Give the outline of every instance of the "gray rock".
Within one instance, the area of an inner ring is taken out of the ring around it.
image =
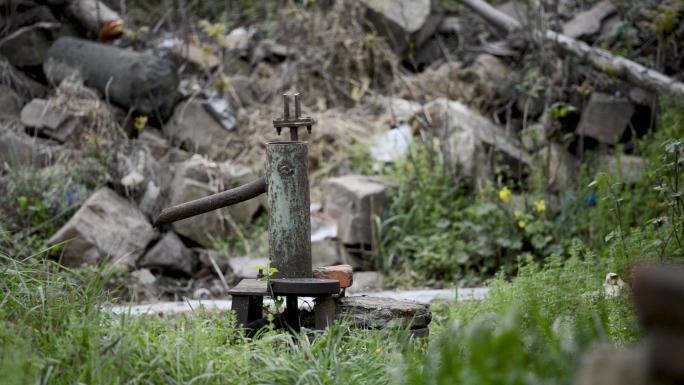
[[[563,34],[574,39],[592,40],[598,35],[601,30],[603,20],[617,13],[617,9],[610,0],[604,0],[596,5],[592,8],[584,12],[579,13],[563,26]]]
[[[371,244],[371,215],[382,215],[388,203],[387,187],[381,183],[379,179],[360,175],[349,175],[344,177],[331,178],[328,182],[326,190],[324,213],[332,217],[338,223],[338,237],[344,244]]]
[[[541,148],[537,153],[537,157],[540,165],[548,165],[547,182],[547,187],[551,187],[555,191],[560,191],[570,186],[574,180],[575,170],[574,163],[575,159],[573,155],[568,152],[564,147],[556,143],[551,143],[550,147]],[[542,167],[536,167],[533,171],[538,172],[542,170]]]
[[[268,263],[268,258],[255,258],[239,257],[235,257],[228,260],[230,267],[238,279],[253,279],[257,278],[258,270],[254,268],[257,266],[266,266]]]
[[[42,84],[30,78],[22,72],[13,67],[11,63],[4,57],[0,54],[0,74],[5,80],[3,84],[17,93],[23,100],[22,104],[26,103],[35,98],[40,98],[44,96],[46,92],[46,87]]]
[[[33,138],[23,133],[18,133],[8,130],[0,130],[0,162],[5,162],[13,167],[31,165],[41,168],[49,164],[51,158],[52,150],[50,144],[57,144],[51,141],[39,138]]]
[[[167,142],[163,137],[161,132],[157,129],[147,127],[137,138],[137,141],[148,146],[152,154],[157,161],[159,161],[162,159],[169,149],[169,146]]]
[[[624,133],[633,114],[635,109],[633,104],[626,98],[619,98],[606,94],[597,92],[593,92],[585,110],[582,114],[581,118],[576,130],[577,134],[587,137],[595,139],[609,145],[614,145],[618,143]]]
[[[503,81],[509,73],[508,66],[500,59],[493,55],[487,53],[478,55],[472,65],[473,68],[482,80],[497,84]]]
[[[357,296],[353,297],[343,297],[336,300],[336,316],[340,321],[344,320],[355,327],[376,328],[402,327],[419,328],[428,326],[432,319],[432,314],[428,306],[410,301],[386,298],[379,298],[363,296]]]
[[[521,149],[521,143],[516,138],[506,135],[504,129],[491,122],[477,112],[458,102],[441,98],[425,105],[424,110],[429,114],[433,124],[433,129],[453,133],[450,138],[450,144],[452,161],[459,164],[465,176],[472,179],[479,178],[487,179],[490,175],[489,162],[485,155],[486,147],[493,147],[497,156],[501,156],[503,170],[510,175],[517,175],[518,166],[524,168],[531,165],[531,159],[528,153]]]
[[[4,55],[14,67],[30,67],[41,66],[44,61],[45,54],[50,47],[56,32],[62,26],[58,23],[44,22],[21,28],[10,35],[0,40],[0,54]]]
[[[261,93],[258,86],[254,80],[245,76],[235,75],[230,78],[228,85],[228,89],[237,107],[246,108],[257,102]]]
[[[9,88],[4,86],[0,86],[0,120],[11,120],[19,118],[21,110],[24,104],[22,99],[16,92]]]
[[[212,261],[216,263],[221,273],[226,277],[230,278],[232,275],[232,270],[229,261],[225,258],[218,252],[214,250],[208,249],[200,249],[197,248],[190,250],[197,255],[201,266],[209,268],[214,274],[218,273]]]
[[[69,111],[66,107],[62,107],[52,104],[50,101],[42,99],[34,99],[21,110],[20,118],[23,124],[36,130],[42,135],[61,143],[68,144],[73,147],[80,148],[80,139],[85,128],[82,119]]]
[[[215,241],[226,239],[230,233],[228,226],[222,219],[221,212],[217,210],[175,222],[171,225],[175,232],[205,247],[211,247]],[[173,181],[173,197],[170,205],[173,206],[208,196],[215,192],[208,185],[189,178],[181,177]]]
[[[83,205],[69,221],[49,239],[48,244],[52,246],[67,241],[53,256],[62,259],[62,264],[69,267],[76,267],[82,264],[99,264],[109,256],[111,261],[123,265],[134,268],[138,259],[155,235],[153,228],[143,215],[132,206],[130,202],[121,197],[109,188],[105,187],[97,191],[87,199]]]
[[[138,266],[158,271],[166,275],[182,275],[188,277],[192,275],[194,271],[194,266],[193,255],[186,247],[178,236],[172,232],[167,232],[161,240],[154,245],[138,262]]]
[[[432,10],[431,0],[362,0],[361,3],[367,7],[366,17],[383,35],[388,36],[390,44],[397,52],[402,53],[409,48],[417,50],[435,33],[441,21],[443,15]]]
[[[387,279],[385,275],[379,272],[375,271],[362,271],[360,272],[354,272],[353,278],[354,284],[347,289],[347,293],[359,293],[377,291],[383,289]]]
[[[500,11],[520,22],[524,26],[528,26],[528,7],[526,3],[518,0],[510,0],[495,7]]]
[[[148,269],[146,268],[142,268],[137,271],[137,275],[142,284],[148,285],[153,285],[156,281],[157,280],[153,273]]]
[[[416,114],[420,113],[422,110],[422,105],[419,103],[402,99],[395,98],[390,100],[390,113],[393,115],[396,125],[408,125],[410,126]]]
[[[637,183],[642,181],[647,170],[647,166],[643,158],[636,156],[623,154],[618,157],[610,155],[605,156],[603,159],[603,163],[606,167],[608,172],[612,175],[619,175],[622,179],[622,181],[632,183]]]
[[[173,115],[168,123],[163,127],[165,136],[171,140],[174,144],[179,145],[189,151],[202,154],[212,158],[217,157],[221,151],[225,142],[229,139],[231,133],[224,128],[216,120],[204,107],[198,100],[193,100],[180,103],[174,110]]]

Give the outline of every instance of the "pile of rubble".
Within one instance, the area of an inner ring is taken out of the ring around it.
[[[653,101],[653,93],[619,80],[592,92],[578,91],[562,79],[574,76],[560,60],[553,61],[559,95],[533,96],[515,90],[514,64],[522,55],[513,40],[464,10],[446,12],[429,0],[364,1],[350,8],[341,2],[324,2],[317,11],[296,13],[282,25],[286,33],[269,40],[257,26],[238,28],[213,41],[161,33],[141,44],[124,32],[124,17],[97,0],[47,1],[11,0],[0,3],[0,161],[12,168],[32,166],[49,170],[64,160],[107,159],[107,184],[93,193],[70,220],[48,240],[51,245],[64,243],[56,254],[67,267],[103,262],[106,258],[136,270],[140,281],[151,286],[160,275],[194,279],[178,293],[194,292],[199,282],[220,297],[239,279],[257,275],[252,266],[263,262],[234,255],[228,261],[211,247],[240,231],[240,226],[249,223],[267,207],[258,199],[154,229],[151,224],[163,208],[200,198],[256,180],[263,165],[264,142],[277,140],[270,121],[281,114],[274,99],[283,91],[302,90],[304,114],[314,116],[319,129],[302,138],[311,144],[312,202],[312,243],[314,267],[348,263],[358,270],[373,269],[371,219],[388,208],[388,182],[379,178],[349,174],[349,154],[356,144],[370,144],[372,156],[379,166],[402,157],[419,132],[430,131],[451,149],[447,161],[473,182],[492,180],[494,170],[502,169],[513,178],[523,178],[519,170],[539,171],[532,159],[546,159],[551,190],[560,190],[569,183],[583,152],[601,143],[611,146],[630,141],[632,132],[644,133]],[[562,30],[568,36],[590,42],[611,31],[618,17],[609,1],[565,21]],[[551,122],[556,101],[572,106],[574,145],[568,147],[553,142]],[[614,156],[603,153],[606,166],[624,170],[626,180],[637,180],[644,162],[636,156],[624,156],[630,167],[620,166]],[[498,8],[523,23],[527,16],[514,0]],[[321,47],[321,52],[289,44],[295,39]],[[492,102],[496,99],[506,100],[507,110]]]

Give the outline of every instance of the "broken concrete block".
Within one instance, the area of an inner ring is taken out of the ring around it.
[[[97,191],[87,199],[83,205],[69,221],[49,239],[48,244],[52,246],[67,241],[52,257],[61,259],[62,264],[69,267],[76,267],[82,264],[93,264],[102,263],[109,255],[110,261],[134,268],[138,259],[154,236],[154,231],[151,225],[142,214],[125,199],[109,188],[105,187]]]
[[[618,157],[612,155],[608,155],[603,158],[603,163],[606,167],[608,172],[612,175],[619,175],[622,179],[622,181],[630,183],[637,183],[642,181],[647,170],[647,166],[643,158],[638,156],[628,155],[623,154]]]
[[[425,42],[435,33],[443,16],[440,12],[432,12],[431,0],[362,0],[361,3],[367,7],[366,19],[372,23],[374,27],[389,39],[390,45],[396,52],[401,53],[410,48],[416,50],[422,47]]]
[[[343,297],[336,300],[336,318],[341,321],[344,320],[354,326],[357,327],[377,329],[397,327],[401,327],[420,328],[428,326],[432,319],[432,314],[428,306],[416,302],[396,299],[384,298],[377,298],[365,296],[355,296],[353,297]]]
[[[8,36],[0,40],[0,53],[6,57],[13,66],[18,67],[30,67],[41,66],[44,61],[45,55],[52,43],[55,32],[60,29],[61,24],[55,23],[44,22],[21,28]]]
[[[138,266],[147,268],[153,271],[158,271],[165,275],[190,277],[194,271],[195,262],[193,259],[193,254],[186,247],[178,236],[172,232],[167,232],[161,240],[154,245],[138,262]]]
[[[37,130],[41,135],[76,148],[80,147],[80,142],[81,136],[85,128],[83,124],[82,119],[69,111],[64,107],[60,107],[50,103],[50,101],[42,99],[34,99],[21,110],[21,122],[26,126]]]
[[[601,31],[603,21],[611,16],[617,14],[618,10],[610,0],[604,0],[588,10],[577,14],[563,26],[563,34],[574,39],[587,40],[593,41]]]
[[[170,139],[173,143],[191,152],[198,153],[214,158],[218,156],[229,138],[231,133],[222,126],[205,108],[200,101],[192,100],[181,103],[176,107],[170,120],[163,128],[165,136]]]
[[[4,86],[0,86],[0,120],[11,120],[19,118],[21,110],[24,104],[22,99],[16,92],[9,88]]]
[[[388,203],[387,187],[381,183],[379,179],[360,175],[348,175],[342,177],[332,178],[328,181],[325,200],[324,213],[336,220],[338,227],[338,237],[344,244],[371,244],[372,240],[371,219],[372,215],[382,215]]]
[[[598,92],[593,92],[590,98],[586,108],[582,114],[581,118],[576,130],[577,134],[597,140],[609,145],[613,145],[617,144],[623,135],[630,121],[635,109],[633,104],[626,98],[620,98]]]
[[[314,269],[313,274],[313,278],[324,279],[331,279],[336,280],[340,282],[340,288],[346,288],[352,286],[353,282],[353,271],[352,266],[348,265],[337,265],[335,266],[321,267]]]

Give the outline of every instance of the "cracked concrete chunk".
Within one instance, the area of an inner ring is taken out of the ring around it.
[[[62,257],[62,264],[69,267],[76,267],[82,264],[93,264],[102,263],[109,255],[110,261],[134,268],[138,259],[154,236],[154,231],[151,225],[145,218],[133,205],[110,188],[105,187],[97,191],[89,197],[83,205],[69,221],[49,239],[48,244],[52,246],[67,241],[53,257]]]

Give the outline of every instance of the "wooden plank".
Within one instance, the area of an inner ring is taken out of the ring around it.
[[[271,295],[267,288],[267,282],[254,279],[243,279],[240,283],[228,292],[231,296],[269,296]]]

